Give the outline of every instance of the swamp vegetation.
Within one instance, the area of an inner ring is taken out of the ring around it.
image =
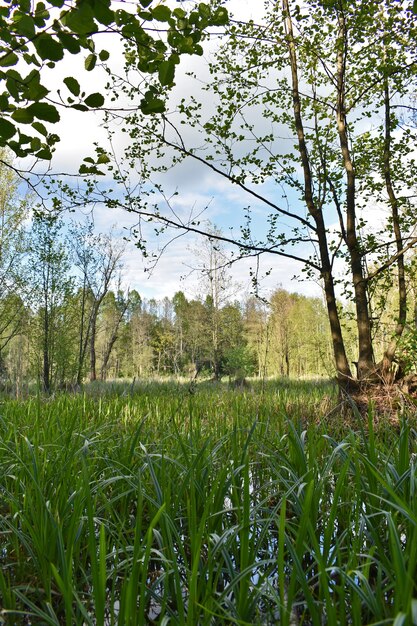
[[[194,387],[172,383],[138,383],[135,387],[91,385],[81,395],[34,396],[24,400],[3,399],[0,408],[0,470],[1,474],[0,527],[0,622],[7,624],[59,625],[228,624],[357,624],[417,624],[417,490],[415,410],[399,406],[395,421],[377,420],[371,405],[366,420],[353,407],[342,413],[334,386],[325,382],[291,382],[287,380],[252,384],[239,392],[219,383],[202,383]]]

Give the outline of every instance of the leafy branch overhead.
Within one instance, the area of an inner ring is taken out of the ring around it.
[[[201,39],[206,28],[227,23],[228,13],[223,7],[212,9],[202,2],[188,13],[179,7],[172,10],[164,4],[157,4],[149,0],[139,0],[134,13],[126,10],[123,3],[106,0],[80,0],[73,4],[58,0],[33,4],[28,0],[11,0],[0,7],[0,147],[9,147],[18,157],[33,156],[39,159],[49,160],[59,137],[43,123],[54,124],[60,120],[60,106],[83,111],[106,107],[105,99],[102,93],[82,91],[79,81],[73,76],[61,77],[59,64],[66,56],[83,54],[85,71],[90,72],[110,59],[110,50],[104,49],[97,50],[98,35],[107,33],[117,37],[124,45],[127,64],[134,51],[135,64],[141,72],[158,75],[159,88],[146,89],[140,105],[143,113],[148,114],[164,111],[164,104],[159,92],[172,86],[181,54],[202,54]],[[57,89],[60,102],[56,102],[45,82],[43,72],[45,68],[57,71]]]

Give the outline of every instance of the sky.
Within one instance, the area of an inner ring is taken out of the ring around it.
[[[108,232],[111,228],[116,235],[127,240],[124,258],[124,285],[139,291],[143,297],[160,299],[166,296],[172,297],[176,291],[182,290],[190,297],[194,297],[201,292],[200,277],[197,269],[201,261],[198,252],[202,245],[201,240],[197,236],[180,237],[167,246],[154,267],[142,257],[130,235],[130,229],[135,223],[135,218],[122,210],[97,206],[94,211],[94,221],[97,232]],[[261,229],[266,217],[265,209],[255,201],[249,199],[234,186],[207,170],[190,163],[169,172],[165,177],[166,188],[179,193],[174,202],[175,211],[185,215],[194,210],[199,212],[206,206],[210,207],[201,216],[229,236],[232,225],[236,234],[242,221],[242,208],[249,204],[255,232]],[[61,122],[53,129],[62,137],[52,163],[52,170],[58,172],[76,172],[83,157],[94,154],[93,142],[106,145],[106,134],[102,126],[100,114],[92,112],[86,113],[64,110],[61,115]],[[293,276],[300,275],[301,264],[286,259],[270,255],[259,260],[260,294],[266,297],[279,286],[308,295],[320,296],[322,292],[318,281],[296,281]],[[211,53],[215,44],[211,44],[211,49],[206,47],[205,58],[186,57],[182,60],[176,76],[172,98],[187,97],[191,88],[189,79],[185,75],[185,71],[194,71],[201,77],[207,76],[206,59]],[[76,76],[86,93],[99,91],[102,78],[97,70],[87,74],[82,67],[83,59],[79,56],[66,59],[58,66],[63,75]],[[230,271],[231,277],[239,287],[241,298],[249,294],[252,289],[250,274],[255,268],[253,260],[246,259],[232,265]],[[259,20],[262,16],[262,3],[245,0],[231,0],[228,8],[241,19],[253,18]],[[149,228],[146,235],[150,250],[158,254],[165,246],[167,239],[155,237]],[[120,51],[114,43],[97,41],[97,47],[108,47],[118,70],[123,66]],[[114,140],[116,151],[122,151],[126,138],[118,131]],[[56,82],[55,69],[49,76],[51,86]],[[266,188],[266,193],[272,196],[278,192]],[[207,100],[204,106],[211,106]]]

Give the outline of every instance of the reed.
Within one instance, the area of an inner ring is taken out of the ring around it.
[[[140,626],[147,624],[209,625],[216,624],[357,624],[417,624],[417,444],[412,415],[400,415],[400,430],[384,425],[375,429],[371,410],[366,424],[327,412],[337,396],[330,384],[268,382],[266,386],[237,392],[218,385],[143,384],[132,390],[128,386],[92,387],[81,395],[2,402],[0,422],[0,588],[1,618],[5,624]]]

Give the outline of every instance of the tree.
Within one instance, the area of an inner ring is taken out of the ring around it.
[[[221,365],[223,353],[225,335],[224,318],[224,309],[232,294],[233,286],[229,271],[229,261],[224,245],[217,239],[221,236],[221,232],[216,226],[209,224],[207,232],[213,235],[204,240],[195,253],[198,263],[197,269],[201,274],[201,285],[206,313],[205,319],[209,336],[209,358],[212,364],[214,378],[219,379],[221,375]]]
[[[189,328],[188,312],[189,308],[189,302],[182,291],[178,291],[174,295],[172,302],[173,306],[174,316],[175,346],[174,368],[176,372],[181,372],[186,364],[186,338]]]
[[[267,361],[270,344],[270,326],[268,312],[268,307],[267,303],[253,296],[247,299],[245,303],[243,320],[244,322],[245,334],[248,344],[248,346],[256,357],[258,378],[265,377],[267,373]]]
[[[125,293],[119,288],[116,294],[109,292],[103,302],[103,318],[105,317],[107,322],[105,330],[105,337],[104,341],[100,372],[100,376],[101,380],[106,380],[108,371],[110,357],[112,353],[115,344],[119,337],[119,332],[123,321],[127,313],[129,306],[129,290]]]
[[[100,309],[113,281],[121,269],[121,260],[124,250],[124,242],[117,242],[112,235],[94,235],[92,222],[87,222],[84,227],[75,228],[72,234],[74,262],[81,274],[82,291],[81,296],[81,311],[79,341],[79,351],[77,383],[81,384],[81,376],[88,343],[90,348],[90,381],[97,380],[96,353],[97,325]]]
[[[25,283],[24,276],[23,260],[26,252],[26,240],[24,224],[26,213],[26,202],[19,197],[18,190],[18,178],[7,165],[10,161],[9,155],[6,150],[0,148],[0,364],[2,352],[7,345],[19,331],[25,313],[24,304],[22,297]]]
[[[248,375],[253,374],[255,370],[255,355],[248,346],[244,331],[244,324],[241,307],[238,302],[226,304],[221,311],[221,327],[222,331],[221,358],[221,369],[230,377],[234,377],[236,381],[242,383]]]
[[[415,130],[405,125],[401,113],[406,111],[416,87],[415,45],[417,17],[405,4],[383,1],[309,0],[301,5],[289,0],[280,3],[269,0],[263,23],[233,21],[226,30],[224,44],[211,65],[206,109],[196,98],[177,107],[179,119],[165,114],[145,122],[138,111],[124,120],[130,128],[131,143],[126,154],[130,164],[137,159],[148,164],[142,175],[154,180],[169,167],[187,159],[208,167],[213,174],[228,181],[241,191],[242,219],[246,220],[240,236],[213,234],[193,215],[186,222],[177,215],[166,194],[162,193],[165,205],[130,196],[124,206],[145,221],[152,220],[167,228],[203,234],[211,241],[223,241],[238,246],[241,256],[257,256],[267,253],[300,261],[308,275],[320,276],[324,288],[335,366],[340,384],[349,385],[354,379],[347,355],[336,296],[338,285],[354,299],[358,349],[357,376],[362,383],[390,379],[397,346],[404,328],[407,306],[403,257],[417,242],[415,235],[416,217],[412,190],[416,183],[416,170],[414,166]],[[376,361],[372,338],[371,294],[373,281],[392,268],[396,269],[398,312],[396,330],[381,362]],[[244,195],[268,211],[264,236],[257,234]],[[163,163],[152,158],[154,153],[166,155]],[[184,124],[191,132],[181,133]],[[135,99],[134,87],[129,93]]]
[[[269,352],[269,368],[273,373],[288,377],[292,376],[301,377],[307,375],[319,375],[329,373],[328,338],[325,310],[321,301],[317,298],[308,297],[279,288],[272,295],[270,300],[271,308],[269,323],[269,328],[271,348]]]
[[[146,302],[139,301],[136,309],[134,310],[130,321],[132,337],[132,358],[134,366],[134,375],[142,377],[147,375],[152,371],[153,363],[153,355],[152,341],[153,329],[155,322],[155,315],[149,309]]]
[[[53,377],[57,364],[58,347],[63,336],[66,325],[62,310],[66,297],[71,293],[72,281],[68,275],[69,263],[65,248],[59,237],[62,225],[56,217],[45,217],[35,219],[32,227],[29,262],[31,274],[33,301],[36,315],[34,319],[31,334],[39,348],[40,356],[39,372],[41,376],[44,391],[49,393],[52,387]]]
[[[185,348],[189,358],[189,362],[193,364],[196,374],[207,364],[212,363],[210,358],[212,350],[210,331],[208,326],[207,311],[205,304],[198,299],[194,299],[187,302],[186,323],[184,327],[184,338]]]

